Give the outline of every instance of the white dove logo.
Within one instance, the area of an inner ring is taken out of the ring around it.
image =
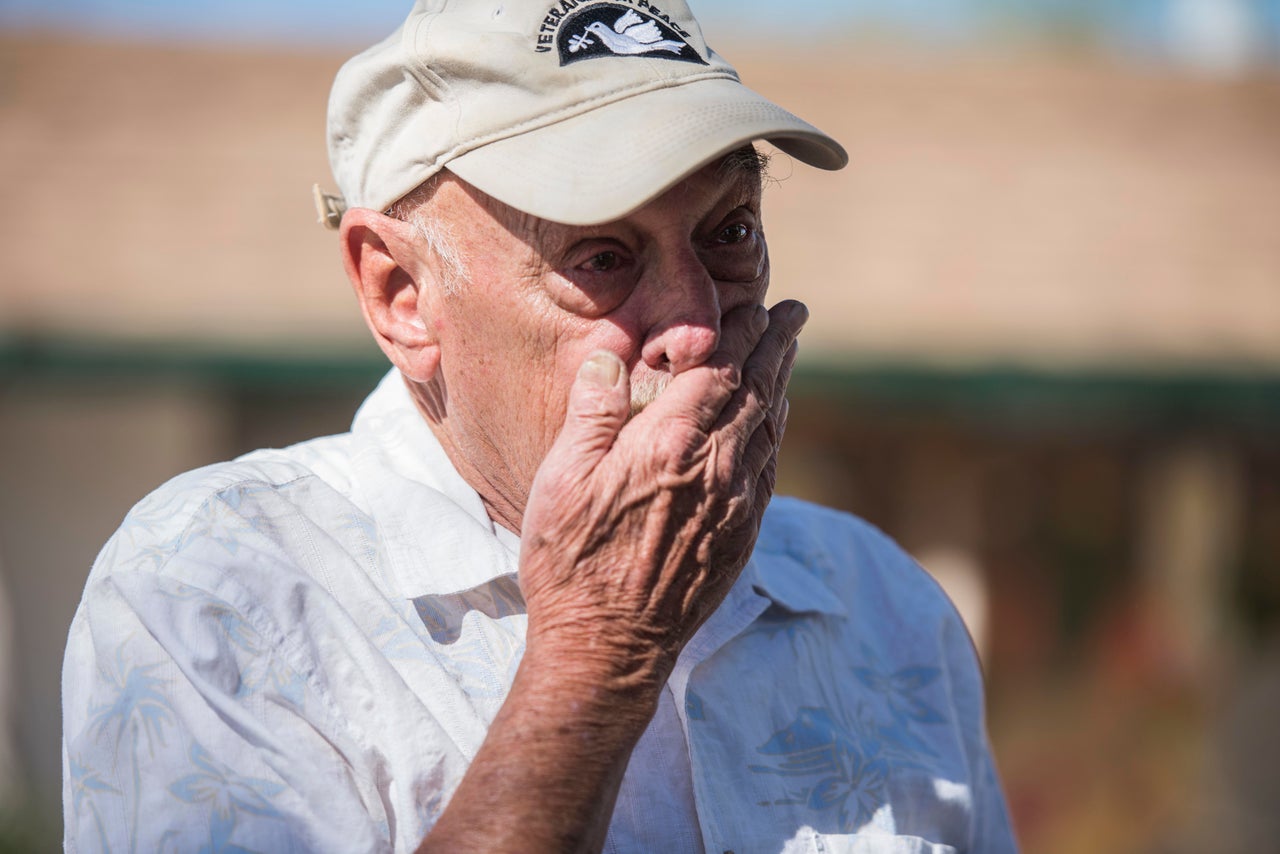
[[[549,50],[551,41],[557,47],[561,66],[597,57],[638,56],[676,60],[706,65],[706,61],[688,41],[689,35],[678,22],[654,7],[648,15],[618,3],[598,2],[582,4],[568,15],[560,16],[558,10],[553,8],[543,23],[543,28],[552,30],[554,35],[539,35],[537,50]],[[574,0],[562,0],[562,5]]]
[[[600,21],[590,23],[583,32],[570,39],[569,50],[573,53],[593,44],[590,34],[594,33],[612,53],[620,55],[634,55],[663,50],[679,55],[685,46],[684,42],[675,40],[664,40],[656,22],[652,20],[645,20],[633,10],[627,10],[613,25],[612,31]]]

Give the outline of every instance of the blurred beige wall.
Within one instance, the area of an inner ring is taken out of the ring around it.
[[[1098,59],[1030,54],[931,60],[820,46],[802,55],[725,47],[747,81],[839,137],[851,151],[852,165],[837,175],[804,168],[779,155],[766,209],[777,296],[800,296],[815,310],[805,341],[816,354],[977,363],[999,360],[1046,365],[1175,368],[1207,364],[1237,368],[1280,367],[1280,78],[1208,78],[1121,66]],[[357,346],[364,338],[337,261],[334,235],[316,226],[309,195],[313,181],[330,187],[324,144],[324,107],[339,55],[276,55],[25,40],[1,35],[0,174],[8,202],[0,211],[0,248],[7,261],[0,297],[0,330],[245,342],[269,348],[320,342]]]

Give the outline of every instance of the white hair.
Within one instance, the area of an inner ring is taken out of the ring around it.
[[[469,283],[470,279],[451,223],[436,213],[430,202],[438,185],[442,173],[437,173],[391,205],[385,215],[405,222],[411,226],[415,234],[434,253],[441,263],[442,284],[446,293],[455,293],[463,286]]]

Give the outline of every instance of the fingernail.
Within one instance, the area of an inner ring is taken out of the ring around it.
[[[585,382],[603,388],[609,388],[616,384],[621,370],[621,364],[619,358],[614,354],[607,351],[596,351],[580,366],[579,377]]]
[[[807,306],[800,302],[795,302],[791,304],[789,311],[791,318],[803,324],[809,317],[809,312]]]

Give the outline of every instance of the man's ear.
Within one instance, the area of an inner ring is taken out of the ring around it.
[[[394,365],[408,378],[417,382],[427,382],[434,376],[440,361],[439,346],[426,315],[428,296],[421,289],[432,286],[432,274],[423,258],[423,250],[410,224],[366,208],[350,208],[343,216],[340,227],[340,239],[344,265],[366,322],[378,344]]]

